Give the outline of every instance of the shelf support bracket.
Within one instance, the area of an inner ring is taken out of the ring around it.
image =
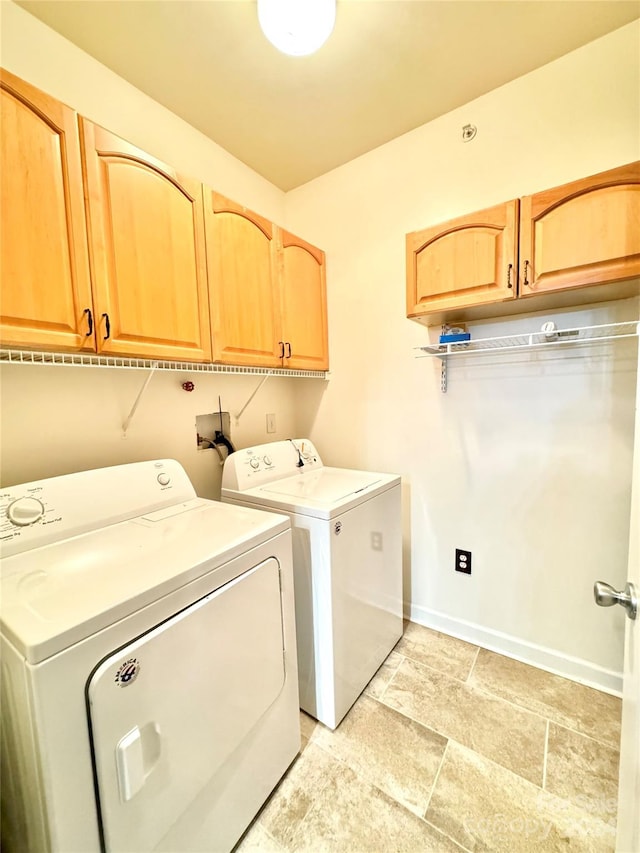
[[[261,388],[267,380],[273,373],[273,371],[269,371],[263,378],[257,386],[244,405],[240,410],[234,417],[236,426],[238,424],[241,416]]]
[[[441,370],[440,383],[441,393],[447,393],[447,360],[444,356],[440,358],[441,364]],[[445,334],[449,328],[446,323],[441,326],[441,334]],[[447,351],[450,351],[450,343],[447,346]]]
[[[147,388],[150,381],[153,376],[155,371],[158,366],[157,362],[154,362],[149,373],[146,378],[127,417],[123,423],[122,427],[123,433],[123,438],[127,438],[127,431],[130,425],[134,415],[143,395]]]

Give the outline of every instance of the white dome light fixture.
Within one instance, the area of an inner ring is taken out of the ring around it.
[[[265,36],[281,52],[294,56],[304,56],[315,52],[325,43],[334,28],[336,13],[336,0],[257,0],[258,19]]]

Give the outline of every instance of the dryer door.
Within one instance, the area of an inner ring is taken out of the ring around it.
[[[284,685],[283,637],[279,569],[277,561],[272,557],[192,605],[105,660],[93,674],[87,688],[91,731],[104,845],[107,851],[149,851],[154,849],[275,700]]]

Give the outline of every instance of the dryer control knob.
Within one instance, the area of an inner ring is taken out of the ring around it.
[[[162,473],[157,476],[157,480],[160,485],[164,486],[168,485],[171,481],[170,477],[167,473]]]
[[[264,463],[268,466],[272,466],[272,462],[271,458],[267,455],[266,454],[263,458]]]
[[[25,496],[17,499],[10,504],[7,509],[7,516],[11,523],[17,526],[24,527],[34,524],[42,518],[44,514],[44,506],[41,501],[35,498]]]
[[[254,469],[260,468],[259,467],[260,463],[258,459],[253,457],[250,461],[250,466]]]

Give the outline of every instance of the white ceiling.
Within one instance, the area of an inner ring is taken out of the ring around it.
[[[338,0],[336,27],[328,42],[314,56],[293,58],[281,54],[266,41],[258,27],[255,0],[18,0],[19,5],[178,115],[283,190],[289,190],[639,17],[640,0]]]

